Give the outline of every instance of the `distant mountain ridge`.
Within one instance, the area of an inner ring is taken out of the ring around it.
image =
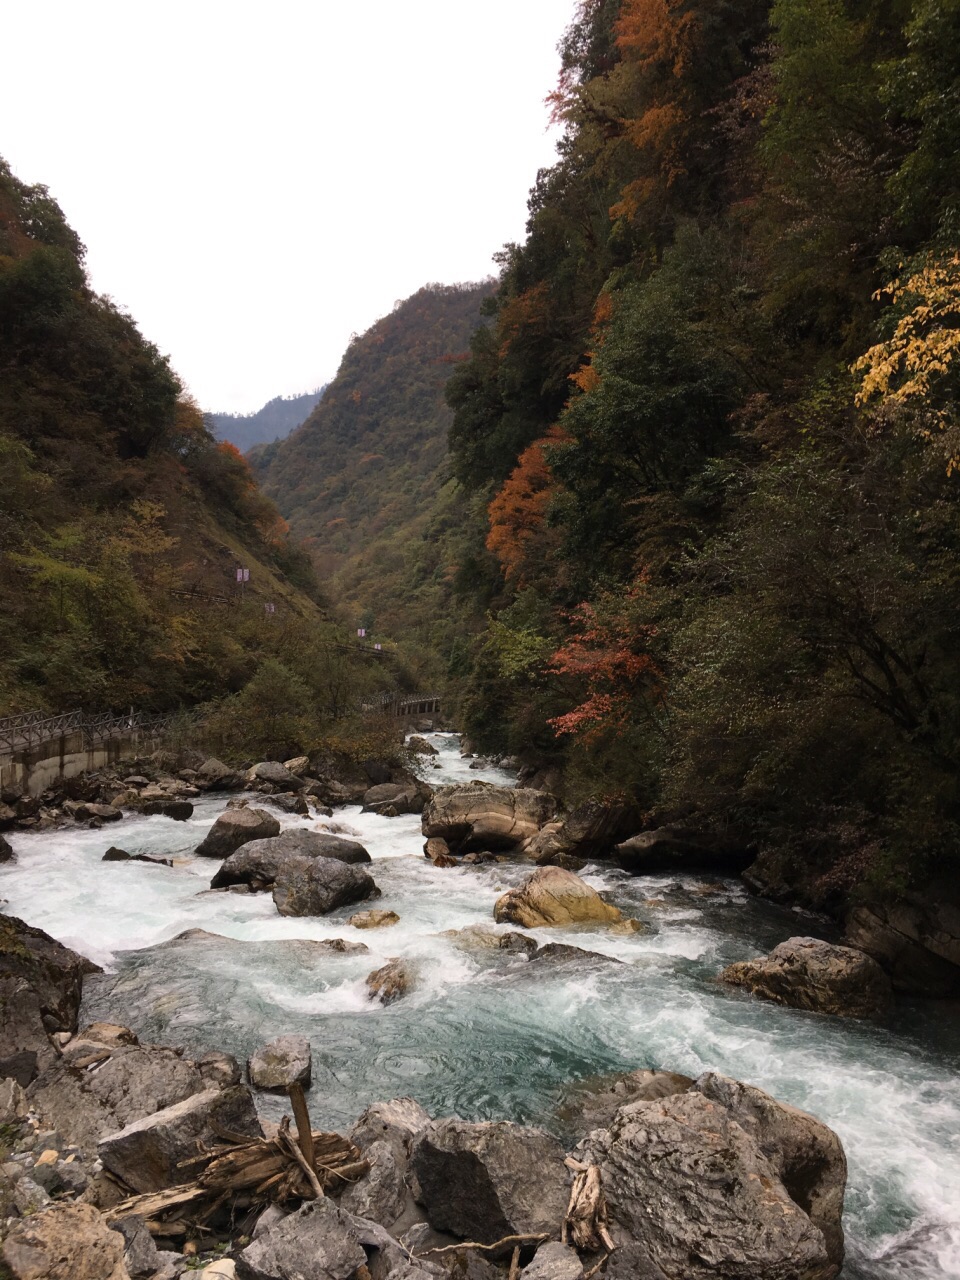
[[[304,539],[321,574],[330,580],[337,600],[356,614],[356,624],[376,628],[378,636],[412,639],[423,628],[423,644],[433,644],[446,623],[448,584],[457,558],[445,540],[447,531],[463,523],[463,504],[450,506],[447,437],[452,416],[443,392],[452,368],[468,357],[471,335],[482,322],[482,304],[494,287],[491,281],[478,284],[426,285],[350,343],[336,376],[309,418],[286,439],[257,449],[249,460],[265,492],[276,502],[296,538]]]
[[[288,397],[276,396],[256,412],[248,414],[209,413],[204,415],[210,429],[218,439],[228,441],[244,452],[259,444],[266,444],[283,439],[304,422],[319,402],[326,388],[322,387],[312,392]]]

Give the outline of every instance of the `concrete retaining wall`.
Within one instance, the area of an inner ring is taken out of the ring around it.
[[[160,744],[160,736],[143,730],[133,730],[128,733],[117,734],[91,747],[86,745],[83,733],[78,731],[51,739],[36,747],[0,754],[0,784],[4,787],[18,787],[35,797],[56,782],[115,763],[124,757],[154,751]]]

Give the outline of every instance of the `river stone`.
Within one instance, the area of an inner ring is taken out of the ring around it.
[[[257,763],[248,772],[247,777],[249,781],[260,781],[267,782],[285,791],[294,791],[302,789],[304,785],[303,779],[280,763],[275,761]]]
[[[286,916],[312,916],[326,914],[334,909],[378,895],[379,891],[371,876],[358,866],[344,863],[332,858],[295,857],[286,860],[279,870],[273,889],[273,900],[280,914]]]
[[[208,834],[194,851],[199,856],[225,858],[243,845],[253,841],[278,836],[280,832],[280,824],[276,817],[261,809],[245,807],[228,808],[218,817]]]
[[[299,1083],[305,1088],[309,1088],[312,1068],[312,1056],[309,1040],[301,1035],[281,1035],[257,1050],[247,1062],[248,1078],[251,1084],[261,1089],[285,1091],[290,1084]]]
[[[875,960],[858,950],[831,944],[809,937],[794,937],[780,944],[765,958],[731,964],[718,976],[723,983],[744,987],[754,994],[788,1006],[830,1014],[865,1017],[884,1013],[892,1003],[892,984]]]
[[[361,1114],[349,1135],[354,1144],[363,1149],[375,1142],[386,1141],[400,1151],[411,1151],[413,1142],[431,1122],[431,1117],[421,1105],[409,1096],[372,1104]]]
[[[145,816],[160,815],[178,821],[185,821],[193,817],[194,807],[190,801],[182,800],[150,800],[142,806],[141,811]]]
[[[617,958],[566,944],[547,944],[537,948],[530,960],[531,965],[556,967],[588,964],[598,962],[605,964],[619,964],[623,963]]]
[[[693,1078],[673,1072],[647,1069],[638,1069],[633,1072],[589,1078],[579,1081],[566,1091],[556,1113],[565,1127],[582,1136],[594,1129],[609,1127],[619,1110],[628,1103],[639,1101],[651,1101],[685,1091],[694,1084]]]
[[[211,757],[206,760],[198,769],[196,780],[211,790],[227,790],[234,789],[242,785],[242,781],[237,772],[219,760]]]
[[[184,1178],[178,1163],[198,1153],[198,1141],[209,1147],[217,1143],[218,1135],[213,1125],[260,1138],[262,1134],[251,1092],[241,1084],[225,1090],[209,1089],[134,1122],[119,1132],[107,1135],[98,1143],[98,1155],[107,1170],[136,1192],[156,1191],[175,1185]]]
[[[378,999],[380,1003],[386,1005],[406,995],[414,984],[416,973],[414,966],[408,961],[401,958],[393,958],[385,965],[369,974],[365,980],[371,1000]]]
[[[367,1256],[358,1239],[352,1216],[342,1211],[329,1197],[307,1203],[261,1234],[236,1257],[237,1280],[318,1280],[350,1280],[358,1268],[366,1264]]]
[[[118,1045],[109,1050],[109,1056],[93,1070],[78,1069],[74,1063],[83,1059],[69,1056],[42,1073],[27,1089],[27,1099],[36,1109],[88,1157],[95,1157],[98,1143],[101,1138],[151,1114],[203,1091],[208,1087],[198,1066],[170,1049],[155,1045]]]
[[[419,1137],[413,1153],[413,1169],[420,1186],[420,1198],[433,1228],[482,1243],[493,1243],[511,1234],[559,1234],[569,1196],[563,1150],[555,1138],[539,1130],[508,1122],[469,1123],[452,1118],[433,1122]]]
[[[15,861],[16,857],[13,849],[9,842],[2,836],[0,836],[0,864]]]
[[[371,1165],[366,1175],[350,1185],[342,1195],[340,1203],[348,1212],[373,1221],[389,1230],[403,1214],[407,1205],[408,1191],[406,1180],[409,1158],[400,1156],[392,1145],[379,1140],[367,1146],[364,1153]]]
[[[408,750],[415,754],[435,756],[439,754],[438,749],[421,736],[415,735],[411,735],[408,739],[406,745]]]
[[[359,842],[327,833],[307,830],[289,830],[268,839],[257,839],[245,844],[227,858],[215,874],[211,882],[211,888],[219,888],[256,881],[266,884],[274,883],[282,866],[291,858],[331,858],[348,864],[368,864],[371,860],[369,853]]]
[[[2,1259],[9,1275],[15,1280],[131,1280],[124,1262],[124,1237],[118,1232],[111,1230],[101,1213],[91,1205],[80,1203],[58,1203],[39,1214],[31,1215],[13,1227],[3,1244]]]
[[[584,1270],[578,1255],[574,1249],[557,1241],[548,1241],[539,1247],[533,1260],[521,1273],[522,1280],[584,1280]]]
[[[446,840],[451,850],[458,854],[474,851],[514,849],[531,837],[556,815],[557,803],[553,796],[533,789],[467,785],[438,789],[423,810],[422,831],[426,838],[440,837]]]
[[[292,758],[283,762],[283,767],[298,777],[303,778],[308,772],[310,768],[310,762],[308,757],[304,755]]]
[[[520,887],[509,891],[496,901],[493,918],[499,923],[514,923],[528,928],[586,923],[607,923],[619,921],[622,917],[619,910],[603,901],[597,892],[574,873],[555,867],[545,867],[535,872]]]
[[[754,1141],[771,1164],[788,1193],[823,1233],[829,1258],[840,1270],[844,1256],[844,1238],[841,1222],[847,1174],[846,1158],[840,1139],[830,1128],[810,1114],[778,1101],[757,1088],[715,1073],[705,1073],[698,1078],[692,1089],[722,1106]]]
[[[5,977],[24,979],[35,992],[44,1024],[48,1030],[76,1031],[84,975],[102,972],[98,965],[62,945],[42,930],[31,926],[14,916],[0,916],[0,969]]]
[[[644,1246],[655,1264],[668,1275],[695,1280],[832,1280],[839,1269],[829,1256],[823,1234],[790,1197],[771,1162],[726,1108],[694,1090],[653,1101],[631,1103],[621,1109],[610,1128],[594,1130],[575,1150],[577,1160],[599,1164],[615,1240],[620,1232]]]
[[[359,929],[370,929],[391,927],[401,922],[398,914],[389,910],[382,910],[372,909],[357,913],[349,918],[348,923],[352,926]]]

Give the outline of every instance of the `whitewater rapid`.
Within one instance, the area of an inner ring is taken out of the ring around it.
[[[371,871],[383,895],[374,905],[400,914],[399,926],[364,932],[347,925],[355,906],[313,920],[278,917],[270,896],[205,892],[218,863],[191,855],[227,800],[206,795],[188,822],[136,815],[98,831],[70,830],[12,836],[17,862],[0,867],[2,907],[98,962],[107,972],[87,981],[83,1018],[124,1022],[145,1039],[232,1052],[243,1060],[261,1042],[289,1031],[309,1035],[315,1065],[309,1105],[316,1123],[343,1128],[372,1100],[413,1095],[434,1115],[514,1119],[543,1125],[564,1136],[556,1105],[570,1081],[606,1072],[654,1066],[694,1075],[709,1068],[743,1079],[819,1116],[842,1136],[851,1168],[844,1221],[849,1251],[844,1280],[923,1280],[960,1276],[960,1040],[955,1008],[905,1005],[885,1024],[827,1017],[772,1005],[718,986],[715,976],[726,963],[758,954],[796,933],[832,937],[828,923],[749,898],[738,882],[689,877],[631,877],[593,863],[581,874],[625,911],[650,925],[648,933],[620,936],[596,929],[530,931],[540,941],[563,941],[622,961],[550,968],[501,951],[464,951],[445,932],[473,924],[491,925],[495,898],[529,874],[530,866],[511,862],[437,869],[423,857],[419,816],[384,818],[348,806],[326,820],[277,814],[283,826],[331,829],[360,838],[374,859]],[[455,735],[426,735],[441,754],[426,760],[426,780],[434,785],[462,780],[513,781],[495,769],[470,770]],[[370,1002],[363,980],[370,971],[396,955],[415,961],[418,982],[412,994],[387,1008]],[[173,858],[173,867],[100,861],[110,844]],[[336,938],[365,943],[369,954],[330,956],[302,942]],[[193,928],[221,937],[173,939]]]

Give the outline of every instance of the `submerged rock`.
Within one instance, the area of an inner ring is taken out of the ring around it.
[[[273,900],[280,914],[286,916],[312,916],[326,914],[338,907],[360,901],[379,894],[378,888],[370,875],[358,866],[341,862],[333,858],[292,857],[284,861],[277,874],[273,889]]]
[[[777,1165],[725,1106],[695,1089],[653,1101],[632,1103],[621,1108],[610,1127],[593,1131],[574,1151],[578,1160],[599,1165],[615,1241],[624,1237],[642,1247],[666,1275],[697,1280],[831,1280],[841,1269],[819,1228],[789,1194],[779,1176]]]
[[[194,807],[191,802],[184,800],[155,800],[144,803],[140,811],[145,815],[160,815],[179,821],[185,821],[193,817]]]
[[[280,832],[280,824],[276,817],[260,809],[245,807],[228,808],[218,817],[208,834],[194,852],[199,856],[225,858],[243,845],[252,841],[278,836]]]
[[[269,838],[252,840],[227,857],[210,882],[213,889],[237,884],[258,882],[265,886],[275,882],[282,867],[292,858],[327,858],[350,864],[368,864],[371,860],[368,851],[358,842],[327,833],[307,830],[290,830]]]
[[[491,926],[476,924],[465,926],[458,930],[445,931],[441,936],[450,937],[456,947],[469,951],[500,950],[507,952],[531,955],[538,950],[538,945],[532,937],[512,931],[500,933]]]
[[[529,789],[470,785],[438,789],[423,811],[422,830],[425,837],[444,839],[452,851],[459,854],[486,849],[502,850],[515,848],[538,832],[543,825],[556,815],[557,803],[554,797],[546,793]]]
[[[373,909],[357,913],[349,918],[348,923],[352,926],[359,929],[370,929],[392,927],[400,922],[400,916],[393,911]]]
[[[620,921],[622,917],[619,910],[603,901],[597,892],[574,873],[555,867],[545,867],[536,872],[518,888],[508,891],[495,903],[494,918],[499,923],[514,923],[528,928],[597,922],[608,923]]]
[[[312,1070],[312,1056],[310,1042],[305,1036],[292,1034],[279,1036],[256,1051],[247,1062],[247,1072],[250,1083],[260,1089],[285,1092],[290,1084],[299,1083],[306,1089],[310,1085]]]
[[[875,960],[860,951],[807,937],[796,937],[779,944],[767,957],[731,964],[720,975],[720,982],[747,988],[753,994],[793,1007],[824,1013],[861,1017],[873,1016],[885,1012],[893,1001],[890,981]]]
[[[563,1149],[555,1139],[542,1131],[507,1122],[469,1123],[452,1118],[434,1122],[421,1133],[414,1150],[413,1170],[420,1187],[419,1199],[425,1208],[431,1227],[467,1239],[491,1244],[511,1234],[558,1236],[569,1198]]]

